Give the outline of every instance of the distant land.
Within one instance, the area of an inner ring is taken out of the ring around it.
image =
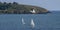
[[[41,7],[29,5],[18,4],[17,2],[9,3],[5,2],[1,3],[3,2],[0,2],[0,14],[45,14],[50,12],[46,9]]]

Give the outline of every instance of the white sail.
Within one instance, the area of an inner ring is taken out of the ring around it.
[[[35,13],[37,12],[33,9],[34,10],[29,12]]]
[[[22,19],[22,24],[25,24],[23,17]]]
[[[33,19],[31,19],[31,25],[33,29],[35,26]]]
[[[33,13],[35,13],[35,10],[33,8]]]

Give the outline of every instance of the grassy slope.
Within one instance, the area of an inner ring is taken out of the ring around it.
[[[49,11],[47,10],[45,8],[39,7],[38,6],[32,6],[32,5],[23,5],[23,4],[19,4],[15,2],[14,3],[7,3],[5,2],[5,4],[4,3],[0,3],[0,13],[21,13],[22,14],[22,13],[29,13],[31,9],[32,10],[34,8],[36,10],[36,13],[45,13]],[[2,7],[3,7],[3,8]],[[1,8],[2,8],[2,9]],[[3,10],[2,10],[3,9]]]

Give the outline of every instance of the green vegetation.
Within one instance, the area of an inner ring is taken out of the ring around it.
[[[36,12],[36,14],[39,13],[46,13],[49,12],[45,9],[44,8],[35,6],[29,5],[18,4],[17,2],[9,3],[3,2],[5,3],[0,2],[0,14],[32,14],[30,11],[34,8]]]

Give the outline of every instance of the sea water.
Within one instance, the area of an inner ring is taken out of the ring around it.
[[[51,12],[53,13],[43,14],[0,14],[0,30],[56,30],[60,30],[60,12]],[[35,24],[35,27],[32,29],[31,26],[31,19],[33,19]],[[27,24],[23,25],[22,22],[22,18],[23,18],[25,23]]]

